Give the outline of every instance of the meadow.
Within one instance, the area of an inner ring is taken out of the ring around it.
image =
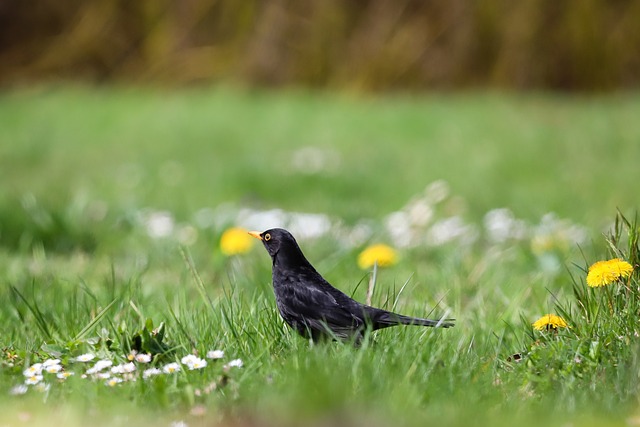
[[[0,93],[0,309],[0,377],[1,424],[190,425],[460,425],[477,424],[506,425],[638,425],[639,336],[638,175],[640,152],[640,97],[626,94],[586,97],[543,94],[476,93],[372,96],[298,91],[267,92],[232,87],[172,89],[62,86],[11,89]],[[410,315],[457,318],[457,326],[448,330],[398,326],[368,335],[360,348],[341,343],[311,343],[289,331],[277,314],[270,283],[270,259],[258,242],[221,244],[222,235],[232,227],[261,230],[277,226],[288,228],[298,237],[304,253],[329,282],[364,302],[373,267],[358,265],[358,255],[371,244],[384,243],[395,250],[398,261],[377,270],[372,304]],[[635,270],[601,274],[599,286],[587,285],[588,268],[595,262],[619,257]],[[564,321],[535,329],[532,324],[549,313]]]

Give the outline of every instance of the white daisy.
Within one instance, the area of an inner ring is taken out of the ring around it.
[[[43,376],[38,374],[34,375],[33,375],[26,378],[25,383],[26,384],[31,385],[35,385],[39,383],[43,380]]]
[[[136,371],[136,367],[134,363],[130,362],[131,363],[124,364],[123,367],[123,372],[126,373],[130,373]]]
[[[187,365],[190,370],[201,369],[207,366],[207,361],[203,359],[197,358],[193,359],[195,360],[189,361],[191,362]]]
[[[188,366],[198,359],[198,357],[192,354],[188,354],[190,355],[185,356],[181,359],[181,363]]]
[[[150,368],[143,371],[143,378],[146,379],[152,376],[158,375],[162,373],[162,372],[160,369],[156,368]]]
[[[115,385],[123,382],[122,378],[114,377],[109,379],[105,382],[106,385],[111,387],[115,386]]]
[[[222,359],[224,356],[224,351],[220,350],[212,350],[207,352],[206,357],[209,359]]]
[[[45,366],[44,369],[47,373],[58,373],[62,371],[62,366],[58,364],[51,364],[53,365]]]
[[[58,372],[56,376],[58,379],[63,380],[64,380],[76,373],[72,372],[65,371],[63,372]]]
[[[207,364],[206,360],[200,358],[194,355],[187,355],[181,359],[181,363],[185,365],[191,370],[204,368]]]
[[[101,371],[113,365],[113,361],[109,360],[104,359],[106,360],[101,360],[97,361],[94,365],[94,367],[97,371]]]
[[[137,354],[135,357],[135,361],[139,363],[149,363],[151,360],[151,355],[149,354],[144,354],[140,353],[142,354]]]
[[[231,361],[226,365],[224,366],[227,368],[236,367],[240,368],[243,367],[243,361],[240,359],[236,359]]]
[[[28,389],[27,385],[23,384],[20,384],[13,387],[9,390],[9,393],[12,395],[21,395],[25,394],[28,390]]]
[[[121,374],[134,372],[136,369],[135,365],[131,362],[127,363],[118,365],[111,368],[111,372],[115,374]]]
[[[95,363],[93,367],[87,369],[86,373],[90,375],[93,375],[101,372],[105,369],[113,365],[113,362],[109,360],[99,360],[99,361]]]
[[[25,377],[30,377],[35,375],[39,375],[42,373],[43,367],[42,363],[37,363],[30,366],[22,372]]]
[[[94,359],[95,357],[95,355],[90,353],[85,353],[87,354],[83,354],[75,358],[75,361],[80,362],[88,362]]]
[[[60,365],[60,359],[46,359],[42,364],[43,368],[45,368],[45,369],[51,366],[55,366]]]
[[[168,374],[172,374],[180,371],[181,369],[180,365],[178,363],[174,362],[173,363],[169,363],[165,365],[162,369],[164,373]]]
[[[164,211],[159,211],[155,212],[150,212],[145,220],[145,224],[148,234],[151,238],[158,239],[170,236],[174,230],[175,222],[171,213]]]

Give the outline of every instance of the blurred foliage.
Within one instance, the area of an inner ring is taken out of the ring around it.
[[[567,250],[567,236],[540,220],[552,212],[597,233],[610,227],[609,212],[630,212],[640,205],[640,194],[637,190],[637,161],[640,157],[640,99],[637,95],[582,97],[535,94],[518,95],[476,94],[365,97],[313,91],[236,90],[223,87],[171,90],[117,88],[47,87],[6,91],[0,98],[0,183],[0,241],[0,252],[75,254],[148,254],[147,246],[150,238],[166,249],[176,242],[198,245],[209,257],[226,226],[238,225],[240,209],[267,211],[273,209],[327,215],[332,222],[342,222],[347,226],[384,222],[398,211],[410,209],[429,184],[441,180],[448,183],[452,196],[432,220],[460,216],[467,222],[482,224],[488,213],[506,207],[517,218],[540,226],[532,250],[546,266]],[[285,224],[281,218],[270,218],[271,226]],[[416,235],[426,238],[427,221]]]
[[[457,0],[442,2],[408,0],[313,0],[309,1],[155,0],[126,1],[122,0],[43,0],[36,2],[0,1],[0,82],[7,84],[42,78],[83,79],[94,81],[113,80],[180,84],[204,81],[233,80],[262,85],[297,84],[363,90],[443,88],[487,85],[510,88],[540,88],[570,90],[606,90],[637,86],[640,76],[640,2],[631,0],[537,1],[482,0],[473,3]]]
[[[95,234],[97,222],[88,217],[84,212],[79,211],[73,203],[63,209],[46,207],[39,204],[33,195],[26,195],[21,202],[1,200],[0,205],[0,248],[10,248],[16,250],[32,250],[37,247],[57,252],[66,253],[76,250],[91,252],[95,249],[97,243]]]

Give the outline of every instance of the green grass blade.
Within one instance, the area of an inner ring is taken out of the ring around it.
[[[114,299],[93,318],[73,339],[75,341],[79,341],[83,339],[102,319],[107,313],[112,306],[116,303],[118,299]]]
[[[11,291],[21,299],[33,315],[36,321],[38,327],[48,340],[52,338],[52,336],[48,324],[43,314],[39,309],[36,303],[30,304],[23,294],[14,286],[10,286]]]

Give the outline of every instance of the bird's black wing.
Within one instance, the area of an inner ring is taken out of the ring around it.
[[[357,331],[364,325],[363,306],[333,287],[316,272],[303,270],[291,275],[278,278],[275,289],[278,308],[283,318],[302,333],[308,332],[312,334],[334,334],[340,338],[347,338]]]

